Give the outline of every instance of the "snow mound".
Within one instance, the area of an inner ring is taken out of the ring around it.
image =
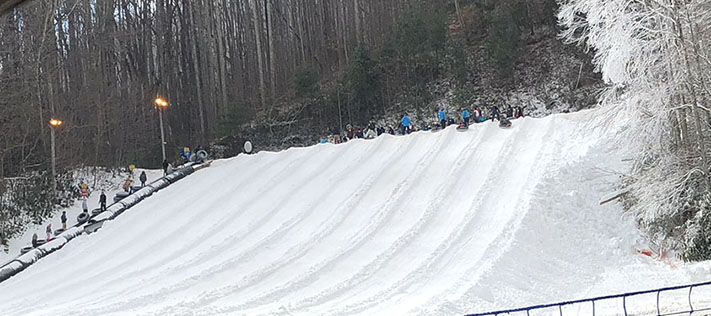
[[[635,252],[639,237],[631,220],[624,218],[615,202],[599,206],[600,199],[618,189],[619,173],[627,169],[618,150],[605,146],[609,131],[588,129],[590,111],[574,114],[515,120],[513,129],[502,130],[494,122],[475,125],[466,132],[458,132],[452,127],[437,133],[423,132],[401,137],[386,135],[372,141],[358,140],[341,145],[327,144],[216,161],[210,167],[157,193],[88,238],[78,239],[0,285],[0,315],[185,315],[453,315],[571,299],[699,281],[710,270],[681,264],[676,269]]]

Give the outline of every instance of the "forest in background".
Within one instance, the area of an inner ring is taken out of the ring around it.
[[[454,110],[461,106],[522,104],[543,114],[593,106],[601,82],[586,54],[557,40],[556,0],[433,0],[329,0],[325,1],[293,0],[206,1],[202,0],[33,0],[0,18],[0,122],[3,128],[0,138],[0,242],[22,226],[8,223],[38,222],[52,212],[54,204],[47,188],[50,165],[50,117],[62,118],[64,125],[57,129],[57,167],[65,178],[73,168],[84,166],[122,167],[131,164],[154,168],[160,165],[160,128],[153,100],[160,95],[171,103],[164,113],[168,156],[176,159],[178,147],[202,145],[210,148],[217,157],[236,154],[244,139],[253,138],[259,149],[280,149],[290,146],[312,144],[336,125],[395,122],[404,111],[409,111],[419,125],[428,120],[437,106]],[[59,189],[72,190],[71,178]],[[19,204],[17,196],[27,197]]]

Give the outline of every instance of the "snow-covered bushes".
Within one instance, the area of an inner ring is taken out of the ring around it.
[[[609,116],[603,119],[608,122],[623,122],[628,128],[619,134],[620,145],[636,158],[632,171],[625,181],[629,193],[625,198],[624,205],[637,219],[641,229],[648,233],[651,242],[664,249],[682,250],[687,261],[711,258],[708,236],[711,212],[709,212],[709,150],[711,116],[707,102],[711,99],[707,83],[711,76],[711,65],[708,48],[701,44],[711,40],[711,32],[707,31],[711,17],[711,3],[701,0],[681,1],[665,0],[625,1],[621,0],[562,0],[559,21],[565,29],[561,35],[570,43],[585,44],[595,52],[594,62],[609,87],[601,99],[601,105],[608,108]]]
[[[51,175],[47,172],[29,172],[17,177],[0,179],[0,245],[4,245],[8,240],[23,230],[27,223],[39,223],[52,214],[56,206],[66,206],[79,195],[78,189],[73,184],[72,174],[59,174],[57,181],[57,196],[53,198]]]

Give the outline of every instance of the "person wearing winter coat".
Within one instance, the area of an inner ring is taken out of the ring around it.
[[[469,111],[467,109],[463,109],[462,114],[462,116],[465,126],[469,127],[469,123],[471,115]]]
[[[104,191],[102,190],[99,200],[100,204],[101,211],[106,211],[106,196]]]
[[[61,216],[62,228],[62,229],[66,230],[67,228],[67,220],[66,211],[63,211]]]
[[[47,225],[46,230],[47,237],[46,240],[48,243],[51,239],[52,234],[52,230],[51,223]]]
[[[378,136],[375,130],[374,130],[370,128],[366,131],[365,136],[365,138],[368,139],[373,139],[377,137]]]
[[[410,118],[407,114],[405,114],[402,119],[401,122],[403,126],[403,134],[410,134],[412,130],[412,122]]]
[[[340,136],[341,132],[339,127],[333,127],[331,130],[332,137],[335,144],[340,144],[341,142],[341,138]]]
[[[506,119],[505,117],[500,119],[499,126],[503,128],[508,128],[512,126],[512,125],[511,121],[507,118]]]
[[[477,107],[474,114],[475,122],[481,122],[481,120],[483,113],[480,107]]]
[[[80,186],[80,188],[81,194],[83,198],[87,198],[89,194],[89,188],[87,184],[86,183],[82,183]]]
[[[512,118],[514,117],[513,108],[510,106],[509,106],[506,113],[506,118]]]
[[[524,116],[524,112],[522,107],[521,106],[517,106],[516,117],[517,118],[525,117]]]
[[[439,118],[441,126],[442,129],[446,128],[446,113],[444,109],[440,109],[439,112]]]
[[[141,182],[141,187],[144,187],[147,180],[147,176],[145,172],[146,171],[142,171],[139,177],[139,179]]]
[[[491,111],[491,117],[492,121],[496,120],[500,120],[500,114],[499,110],[497,106],[494,106]]]
[[[164,176],[168,174],[167,169],[168,169],[168,165],[169,165],[168,161],[164,159],[163,163],[162,164],[163,169],[164,173]]]
[[[131,186],[133,182],[133,181],[130,177],[128,178],[127,178],[122,187],[124,191],[130,193]]]
[[[346,127],[346,134],[347,140],[351,140],[356,138],[356,131],[351,124],[347,124]]]
[[[83,212],[88,212],[88,208],[87,199],[83,199],[82,204],[82,206]]]

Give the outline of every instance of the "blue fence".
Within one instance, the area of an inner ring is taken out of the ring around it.
[[[684,315],[690,315],[695,314],[699,315],[703,312],[711,312],[711,306],[701,307],[697,309],[693,306],[692,299],[693,289],[701,287],[711,287],[711,282],[705,282],[694,284],[670,287],[652,290],[633,292],[615,295],[604,296],[593,298],[562,302],[553,304],[539,305],[529,307],[491,312],[465,315],[468,316],[488,316],[509,315],[513,313],[521,313],[530,316],[532,311],[553,308],[557,308],[559,315],[563,316],[563,306],[586,304],[591,304],[592,314],[597,316],[595,303],[598,302],[616,299],[622,299],[623,305],[621,312],[626,316],[628,315],[627,306],[627,298],[637,296],[656,293],[656,316]],[[684,290],[688,288],[688,310],[665,313],[661,313],[660,302],[660,294],[664,292],[673,291]],[[705,316],[711,313],[704,313]]]

